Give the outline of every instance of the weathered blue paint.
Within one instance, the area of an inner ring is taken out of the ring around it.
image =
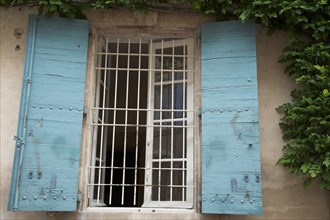
[[[84,20],[78,20],[59,18],[48,18],[31,15],[29,19],[29,29],[26,47],[26,54],[19,120],[11,185],[9,197],[8,210],[27,211],[75,211],[77,203],[79,167],[83,112],[88,40],[88,22]]]
[[[202,114],[202,190],[201,203],[202,213],[217,214],[262,214],[262,208],[259,131],[258,120],[258,104],[255,38],[255,27],[250,23],[244,25],[237,21],[210,23],[203,25],[202,30]]]

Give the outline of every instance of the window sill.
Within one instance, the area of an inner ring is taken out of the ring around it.
[[[97,207],[88,207],[86,210],[86,212],[102,212],[121,213],[176,213],[180,214],[191,213],[195,213],[195,210],[193,209],[177,208],[134,208],[122,207],[124,208],[118,207],[106,207],[108,208],[101,207],[103,208]]]

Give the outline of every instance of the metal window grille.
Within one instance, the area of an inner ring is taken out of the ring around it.
[[[95,68],[96,80],[95,104],[92,109],[93,117],[90,123],[93,128],[93,144],[89,169],[89,206],[136,207],[192,207],[194,194],[194,119],[195,115],[194,106],[194,44],[192,39],[133,39],[125,37],[114,38],[99,36],[97,60]]]

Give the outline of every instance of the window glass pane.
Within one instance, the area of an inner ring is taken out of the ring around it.
[[[183,143],[183,128],[173,128],[173,158],[183,158],[183,152],[184,148]]]
[[[174,93],[175,91],[174,98],[174,109],[179,110],[183,110],[183,83],[176,83],[174,86]],[[174,113],[174,118],[182,118],[183,116],[183,112],[177,111],[175,112]]]
[[[184,178],[183,173],[183,165],[182,167],[183,162],[173,162],[173,169],[174,167],[172,181],[173,181],[173,185],[178,187],[173,187],[173,198],[172,196],[173,201],[182,201],[182,192],[184,188],[183,187],[179,187],[177,186],[182,186],[184,185],[183,178]]]
[[[161,72],[160,71],[156,71],[155,74],[155,82],[160,82],[161,80]]]
[[[183,72],[174,72],[174,80],[182,80],[183,78]]]
[[[159,151],[160,135],[160,128],[158,127],[154,127],[153,136],[153,159],[158,159],[159,157]]]
[[[163,48],[163,54],[168,55],[172,55],[173,51],[172,47],[167,47],[169,48]]]
[[[183,70],[184,68],[183,69],[184,65],[184,61],[183,63],[184,58],[182,57],[175,57],[174,64],[175,64],[174,67],[175,70]]]
[[[153,201],[157,201],[158,199],[159,183],[159,169],[156,168],[159,168],[159,163],[157,162],[152,164],[153,168],[154,168],[152,178],[152,193],[151,200]]]
[[[156,85],[154,89],[154,109],[160,109],[160,86],[158,85]],[[155,111],[154,114],[154,119],[156,120],[160,119],[160,111]]]
[[[162,109],[172,109],[172,85],[163,85],[163,89],[162,104]],[[162,115],[162,119],[167,119],[171,118],[171,114],[172,115],[170,111],[163,111]]]
[[[166,73],[164,70],[163,75],[163,82],[171,81],[172,79],[172,72],[170,72],[166,71]]]
[[[163,69],[166,70],[171,70],[173,69],[172,62],[173,64],[172,60],[172,56],[164,56],[163,59]]]
[[[174,49],[175,56],[176,55],[184,55],[184,46],[176,46]]]
[[[161,159],[167,159],[171,158],[171,128],[169,127],[163,127],[162,129],[162,133],[161,152]]]
[[[160,49],[156,49],[155,52],[157,54],[162,54],[162,50]]]
[[[161,184],[160,193],[160,201],[169,201],[170,199],[170,169],[163,169],[166,168],[170,168],[171,164],[170,162],[162,162],[161,165],[162,170],[160,171],[161,173],[161,181],[160,186]]]
[[[162,57],[160,56],[155,56],[155,69],[161,69],[161,67]]]

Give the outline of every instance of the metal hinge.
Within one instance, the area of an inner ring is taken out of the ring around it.
[[[88,109],[87,105],[85,105],[83,109],[83,115],[87,115]]]
[[[202,193],[199,197],[198,201],[199,203],[199,209],[201,213],[202,207]]]
[[[81,202],[82,197],[82,193],[78,193],[77,196],[77,202]]]
[[[24,143],[25,145],[25,142],[22,137],[15,135],[14,134],[14,139],[16,142],[16,147],[20,148]]]

